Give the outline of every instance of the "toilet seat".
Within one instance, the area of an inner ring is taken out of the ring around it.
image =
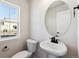
[[[13,56],[11,57],[14,58],[29,58],[32,54],[32,53],[25,50],[17,53]]]

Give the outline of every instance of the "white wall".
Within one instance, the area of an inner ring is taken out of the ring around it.
[[[41,41],[49,39],[51,36],[52,35],[49,35],[45,27],[45,14],[47,9],[50,4],[52,4],[52,2],[56,1],[54,0],[31,0],[31,38],[32,38],[38,41]],[[77,31],[76,33],[77,27],[77,23],[75,22],[77,22],[75,18],[74,19],[72,14],[72,25],[70,27],[69,31],[63,36],[62,36],[60,40],[66,44],[68,49],[68,52],[66,56],[64,57],[77,57]],[[67,3],[72,11],[71,11],[73,15],[73,7],[76,6],[76,0],[62,0],[65,1]],[[41,50],[39,46],[38,51],[36,54],[37,57],[46,57],[47,55],[48,54],[44,53],[45,52]]]
[[[21,26],[20,27],[21,32],[20,30],[21,34],[20,38],[16,39],[17,40],[13,40],[1,41],[0,44],[0,58],[4,57],[2,58],[6,57],[10,57],[15,54],[15,53],[24,49],[25,45],[25,41],[28,37],[29,39],[29,0],[5,0],[9,2],[10,2],[19,6],[21,10],[20,13],[21,13],[20,22]],[[7,45],[9,49],[8,51],[3,52],[2,49],[5,45]]]
[[[77,43],[78,45],[77,44],[78,52],[78,59],[79,57],[79,10],[76,10],[77,14]],[[79,6],[79,0],[77,0],[78,4]]]

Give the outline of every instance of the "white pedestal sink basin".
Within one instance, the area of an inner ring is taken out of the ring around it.
[[[49,57],[60,57],[64,56],[67,52],[67,48],[65,44],[60,41],[58,41],[58,44],[56,43],[51,42],[50,40],[48,40],[40,42],[40,47],[47,52]]]

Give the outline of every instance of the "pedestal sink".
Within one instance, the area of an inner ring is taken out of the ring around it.
[[[67,52],[67,48],[65,44],[60,41],[58,41],[58,44],[56,43],[51,42],[50,40],[48,40],[40,42],[40,47],[45,51],[48,53],[48,57],[60,57],[64,56]]]

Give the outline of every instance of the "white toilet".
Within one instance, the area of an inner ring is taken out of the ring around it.
[[[31,39],[27,39],[26,42],[28,50],[26,50],[19,52],[12,56],[12,58],[28,58],[36,51],[37,41]]]

